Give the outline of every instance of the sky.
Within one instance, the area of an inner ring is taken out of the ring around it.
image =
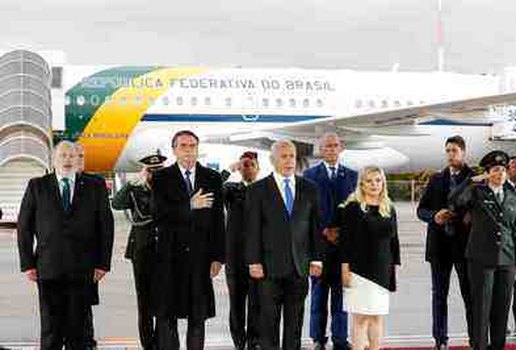
[[[1,0],[0,5],[0,49],[63,50],[69,64],[94,65],[197,65],[223,67],[272,67],[333,68],[363,70],[390,70],[396,64],[401,71],[430,71],[438,69],[437,47],[438,0],[192,0],[186,1],[84,0]],[[500,73],[505,67],[516,66],[516,0],[442,0],[442,41],[445,51],[444,70],[465,73]]]

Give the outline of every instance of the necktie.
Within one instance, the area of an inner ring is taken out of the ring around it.
[[[290,217],[292,216],[294,201],[292,190],[290,186],[290,179],[288,178],[284,178],[284,185],[285,201],[285,205],[288,213]]]
[[[336,177],[336,168],[334,167],[329,167],[330,171],[330,180],[334,180]]]
[[[70,180],[65,177],[61,179],[63,184],[62,193],[62,201],[63,207],[65,211],[69,211],[70,207],[70,198],[71,194],[70,189]]]
[[[185,173],[185,182],[188,194],[192,194],[193,190],[193,188],[190,177],[191,173],[191,171],[190,170],[186,170]]]
[[[496,194],[496,197],[500,205],[501,204],[503,203],[503,193],[502,191],[498,191]]]
[[[457,185],[457,175],[455,174],[451,174],[450,179],[450,190],[453,190]]]

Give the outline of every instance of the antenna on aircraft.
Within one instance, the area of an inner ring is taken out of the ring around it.
[[[443,73],[444,69],[444,59],[445,51],[444,53],[443,34],[443,18],[442,14],[443,6],[443,0],[437,0],[438,12],[437,24],[436,29],[436,36],[438,48],[437,56],[438,54],[438,71]]]

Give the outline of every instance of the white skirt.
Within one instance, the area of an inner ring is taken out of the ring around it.
[[[352,273],[352,275],[350,288],[344,288],[344,308],[348,313],[366,315],[387,315],[389,311],[389,290],[359,275]]]

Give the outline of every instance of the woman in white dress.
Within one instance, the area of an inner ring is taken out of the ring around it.
[[[342,275],[343,285],[346,289],[344,303],[347,310],[353,317],[352,348],[356,350],[362,350],[369,344],[368,349],[373,350],[379,350],[383,327],[383,316],[389,313],[389,293],[396,290],[395,275],[395,265],[400,265],[400,257],[396,213],[388,194],[385,175],[382,169],[377,167],[366,167],[361,174],[356,191],[349,197],[345,203],[340,205],[338,212],[339,244],[342,266]]]

